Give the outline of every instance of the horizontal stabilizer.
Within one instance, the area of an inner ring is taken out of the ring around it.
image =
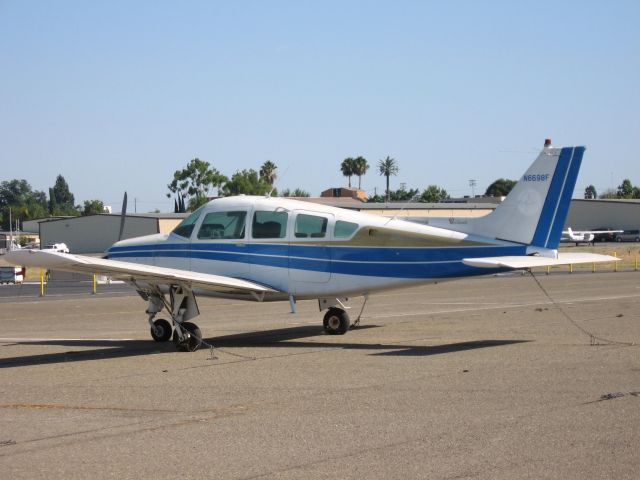
[[[493,257],[473,258],[463,259],[463,263],[470,266],[482,268],[499,268],[524,269],[538,267],[555,266],[573,264],[610,262],[621,260],[619,258],[607,255],[588,253],[560,253],[557,258],[552,258],[541,256],[507,256]]]
[[[17,265],[28,267],[35,267],[88,274],[104,275],[131,282],[147,282],[151,284],[186,285],[192,288],[199,288],[215,292],[223,292],[232,293],[237,292],[262,294],[263,293],[274,293],[274,289],[252,282],[230,277],[154,266],[86,256],[38,250],[18,250],[9,252],[4,256],[8,262]]]

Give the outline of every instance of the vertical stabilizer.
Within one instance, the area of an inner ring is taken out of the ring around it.
[[[585,147],[573,147],[555,148],[545,143],[545,147],[531,166],[520,179],[504,201],[489,215],[473,220],[469,226],[468,233],[545,248],[554,249],[558,247],[581,163]]]

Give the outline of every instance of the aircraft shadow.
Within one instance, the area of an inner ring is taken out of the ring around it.
[[[391,343],[341,343],[316,340],[336,338],[324,334],[322,327],[314,326],[301,326],[266,331],[250,332],[207,338],[206,342],[220,348],[243,347],[280,348],[298,348],[364,350],[378,350],[370,355],[388,356],[428,356],[484,348],[488,348],[527,342],[529,340],[482,340],[430,346],[421,346]],[[30,355],[0,359],[0,369],[5,368],[96,360],[133,357],[155,354],[176,353],[172,342],[158,343],[148,340],[47,340],[6,342],[0,346],[3,350],[18,345],[64,346],[79,349],[60,352]],[[374,325],[360,326],[357,330],[378,328]],[[304,338],[314,339],[309,341],[303,341]]]

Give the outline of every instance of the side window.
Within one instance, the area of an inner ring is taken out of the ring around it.
[[[181,222],[172,232],[173,233],[182,237],[190,238],[196,223],[202,212],[203,207],[201,207],[195,211]]]
[[[254,214],[252,226],[252,238],[285,238],[288,218],[288,213],[283,211],[256,211]]]
[[[335,224],[334,235],[335,238],[348,238],[358,229],[359,225],[355,223],[345,221],[337,220]]]
[[[197,234],[197,239],[243,239],[245,234],[246,211],[232,211],[230,212],[211,212],[206,215]]]
[[[327,222],[327,218],[313,215],[302,214],[298,214],[296,218],[294,234],[296,238],[323,238],[326,236]]]

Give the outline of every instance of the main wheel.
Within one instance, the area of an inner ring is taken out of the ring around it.
[[[154,326],[150,329],[153,340],[157,342],[165,342],[170,340],[172,336],[172,328],[170,323],[166,320],[162,319],[159,319],[153,322]]]
[[[335,335],[338,334],[342,335],[348,331],[350,324],[350,320],[347,314],[344,310],[337,308],[330,308],[324,317],[323,322],[324,329],[327,334]]]
[[[173,334],[173,341],[176,347],[180,351],[186,351],[193,352],[197,350],[202,343],[202,335],[198,326],[189,322],[184,322],[180,325],[186,330],[186,338],[180,341],[177,327]]]

